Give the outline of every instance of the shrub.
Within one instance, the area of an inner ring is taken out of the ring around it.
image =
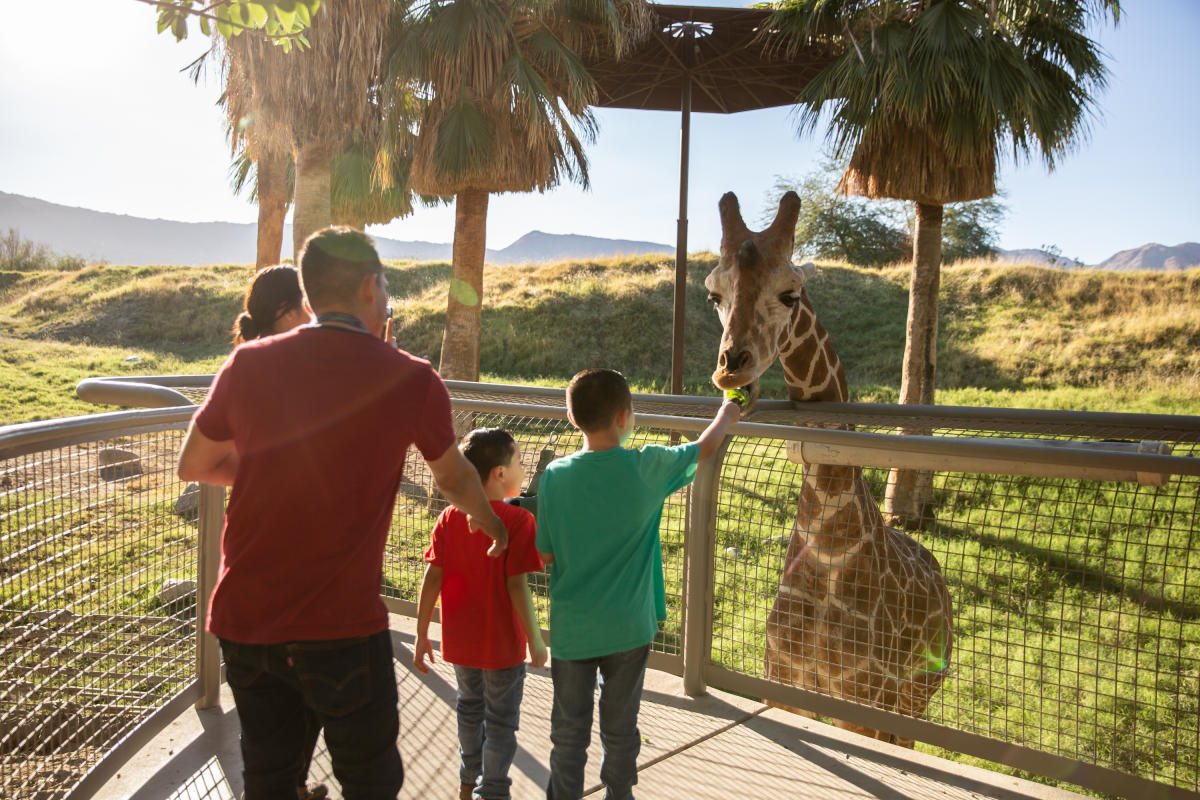
[[[80,269],[86,265],[86,260],[78,256],[60,255],[51,250],[47,245],[33,242],[22,238],[17,230],[10,228],[5,236],[0,236],[0,271],[71,271]]]

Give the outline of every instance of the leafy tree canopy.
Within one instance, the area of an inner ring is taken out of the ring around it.
[[[216,34],[229,38],[247,31],[255,31],[267,37],[288,52],[293,44],[300,48],[308,46],[304,34],[321,4],[321,0],[137,0],[158,8],[158,33],[170,30],[178,42],[188,37],[190,18],[195,17],[203,34],[209,36]]]
[[[912,253],[912,234],[915,222],[909,205],[900,201],[867,199],[847,195],[839,189],[839,182],[846,169],[846,162],[829,159],[799,180],[778,176],[765,205],[762,220],[764,225],[770,223],[781,196],[787,191],[796,191],[803,201],[796,229],[796,252],[799,257],[838,260],[861,266],[883,266],[910,258]],[[1008,211],[1005,205],[993,197],[981,200],[946,205],[943,223],[943,260],[947,263],[963,259],[988,257],[995,254],[999,225]]]
[[[942,229],[942,262],[947,263],[974,258],[988,258],[997,254],[998,227],[1007,213],[1007,207],[994,196],[976,201],[945,205]]]

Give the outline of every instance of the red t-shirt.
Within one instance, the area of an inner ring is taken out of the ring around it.
[[[219,570],[207,619],[208,629],[219,637],[250,644],[347,638],[374,634],[387,628],[387,610],[380,596],[383,554],[407,449],[413,443],[428,461],[442,456],[455,442],[448,392],[431,365],[363,333],[307,326],[237,347],[215,377],[210,392],[194,419],[198,430],[213,441],[234,440],[240,461],[226,511]]]
[[[466,514],[452,506],[445,509],[436,522],[424,559],[443,570],[441,593],[442,655],[446,661],[460,666],[485,669],[507,669],[525,661],[527,640],[507,591],[506,577],[542,570],[542,564],[535,547],[535,520],[530,511],[499,501],[490,504],[509,531],[509,544],[500,558],[486,556],[492,540],[483,533],[468,531]]]

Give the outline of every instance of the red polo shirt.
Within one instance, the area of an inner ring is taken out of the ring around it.
[[[208,629],[219,637],[250,644],[347,638],[377,633],[387,627],[387,610],[380,596],[383,553],[406,452],[413,443],[428,461],[442,456],[455,442],[448,392],[431,365],[363,333],[307,326],[239,346],[223,365],[194,421],[199,431],[214,441],[234,440],[240,461],[226,512],[218,577],[208,615]]]

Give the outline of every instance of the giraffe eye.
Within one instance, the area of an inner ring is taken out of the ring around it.
[[[708,301],[714,305],[719,305],[722,299],[720,294],[710,292],[708,296]]]
[[[779,296],[779,301],[788,308],[794,307],[799,300],[799,294],[792,292],[785,292]]]

